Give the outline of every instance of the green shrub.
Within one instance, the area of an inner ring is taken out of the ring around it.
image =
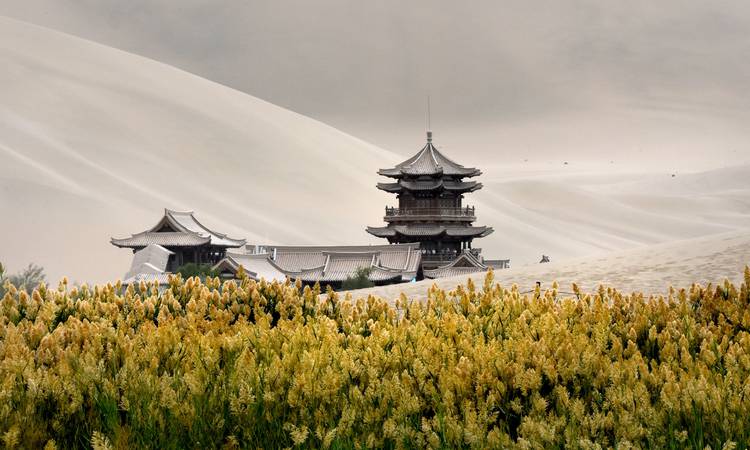
[[[175,272],[182,275],[186,279],[190,277],[197,276],[203,280],[207,277],[215,277],[219,275],[218,271],[213,270],[211,265],[207,264],[189,263],[179,267]]]
[[[372,270],[370,267],[359,267],[355,272],[353,276],[348,277],[342,284],[342,290],[351,290],[372,287],[375,285],[369,278]]]

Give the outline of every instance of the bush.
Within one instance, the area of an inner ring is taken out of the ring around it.
[[[345,279],[342,284],[342,290],[351,290],[372,287],[375,285],[369,278],[372,270],[370,267],[361,267],[355,270],[354,276],[350,276]]]
[[[0,304],[0,435],[7,446],[74,448],[96,446],[119,448],[427,448],[747,448],[750,441],[750,289],[750,269],[746,269],[743,283],[674,290],[665,298],[647,298],[603,288],[589,295],[572,288],[580,298],[559,298],[556,288],[530,296],[494,283],[490,271],[482,288],[470,282],[449,292],[432,287],[424,304],[400,298],[394,306],[375,298],[353,302],[332,292],[322,301],[318,290],[297,284],[189,278],[173,276],[165,291],[153,284],[68,287],[64,282],[52,290],[43,285],[31,295],[13,289]]]
[[[218,272],[213,270],[211,264],[205,264],[189,263],[179,267],[175,272],[182,275],[185,279],[196,276],[203,280],[207,277],[215,277],[219,275]]]

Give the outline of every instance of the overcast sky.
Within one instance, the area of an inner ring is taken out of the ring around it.
[[[657,158],[681,168],[699,167],[713,161],[717,166],[750,161],[750,1],[659,0],[479,1],[466,2],[382,0],[367,2],[344,0],[295,1],[185,0],[0,0],[0,14],[59,30],[162,61],[325,122],[404,156],[417,151],[423,139],[425,99],[430,94],[436,139],[453,157],[474,166],[474,160],[499,164],[527,159],[580,159],[637,161]]]

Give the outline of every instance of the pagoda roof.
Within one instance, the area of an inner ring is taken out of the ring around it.
[[[475,168],[467,168],[455,162],[448,158],[435,148],[432,142],[432,134],[428,131],[427,137],[428,139],[427,144],[415,155],[399,164],[395,167],[390,169],[382,169],[378,171],[379,175],[395,178],[418,176],[428,175],[431,176],[443,176],[472,177],[480,175],[481,171]]]
[[[160,221],[150,229],[123,239],[112,238],[111,243],[117,247],[138,248],[145,247],[150,244],[155,244],[167,247],[184,247],[208,245],[229,248],[240,247],[246,244],[245,239],[232,239],[225,234],[214,231],[206,227],[196,219],[192,211],[183,212],[166,209],[164,215]]]
[[[377,188],[390,193],[399,193],[405,190],[410,191],[423,191],[442,190],[458,192],[472,192],[482,188],[482,184],[475,181],[462,181],[438,179],[424,180],[414,180],[400,179],[396,182],[390,183],[378,183]]]
[[[453,237],[471,237],[475,238],[484,237],[490,234],[494,231],[491,227],[481,226],[456,226],[434,225],[393,225],[384,227],[368,227],[367,232],[377,237],[381,237],[385,238],[400,235],[408,237],[438,237],[442,235]]]

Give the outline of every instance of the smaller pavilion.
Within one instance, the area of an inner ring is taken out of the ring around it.
[[[225,257],[228,249],[243,247],[247,242],[243,239],[233,239],[224,234],[211,230],[197,220],[192,211],[181,212],[165,209],[163,217],[153,226],[149,229],[126,238],[111,238],[111,243],[117,247],[133,249],[133,254],[148,247],[153,244],[159,246],[168,253],[166,264],[161,269],[165,272],[174,272],[183,265],[190,263],[215,265]],[[129,271],[128,276],[137,275]]]

